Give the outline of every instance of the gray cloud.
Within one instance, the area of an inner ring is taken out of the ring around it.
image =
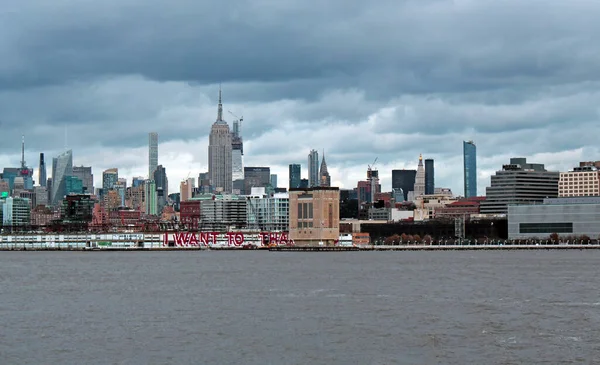
[[[0,11],[0,123],[4,142],[0,147],[0,164],[18,164],[20,134],[27,134],[27,160],[32,164],[40,151],[52,155],[63,149],[65,126],[76,163],[94,164],[97,177],[102,169],[118,165],[126,175],[144,175],[147,132],[158,131],[161,139],[160,157],[173,181],[206,169],[206,137],[215,118],[218,83],[223,82],[225,109],[244,116],[243,132],[246,142],[246,162],[251,165],[271,165],[285,182],[288,162],[305,164],[309,148],[324,149],[335,182],[349,187],[364,176],[366,167],[377,155],[384,186],[390,188],[386,178],[392,168],[414,168],[419,154],[436,159],[437,183],[462,191],[462,139],[475,139],[478,145],[481,194],[492,173],[514,155],[536,158],[556,169],[568,169],[580,159],[599,159],[594,137],[599,131],[600,74],[597,70],[600,4],[582,0],[557,5],[535,0],[530,2],[481,0],[381,1],[372,4],[356,0],[312,1],[238,1],[222,4],[204,1],[108,0],[99,3],[64,0],[51,2],[7,0]]]

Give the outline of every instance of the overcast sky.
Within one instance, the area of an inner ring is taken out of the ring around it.
[[[167,168],[171,192],[178,192],[180,180],[207,170],[208,133],[217,113],[218,87],[222,82],[225,117],[230,122],[234,119],[228,111],[244,117],[245,166],[270,166],[279,177],[279,185],[287,187],[288,163],[301,163],[303,177],[307,177],[307,156],[311,148],[324,151],[334,186],[353,188],[376,157],[384,191],[391,189],[391,169],[416,168],[419,155],[435,159],[436,185],[463,194],[462,141],[472,139],[477,143],[478,194],[484,194],[490,176],[513,156],[525,157],[555,170],[569,170],[581,160],[600,160],[598,144],[600,96],[600,1],[479,0],[381,0],[373,2],[354,0],[234,0],[223,2],[199,0],[160,1],[156,0],[3,0],[0,13],[0,166],[19,166],[21,133],[26,135],[26,162],[37,170],[39,152],[45,152],[48,159],[71,147],[76,165],[92,165],[97,185],[105,168],[118,167],[121,177],[146,176],[148,132],[159,132],[159,163]]]

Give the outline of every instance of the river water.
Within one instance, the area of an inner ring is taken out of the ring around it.
[[[308,253],[264,252],[193,252],[0,252],[0,364],[428,364],[600,364],[600,251],[380,252]]]

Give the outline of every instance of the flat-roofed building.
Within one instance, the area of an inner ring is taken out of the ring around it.
[[[340,195],[339,188],[335,187],[313,187],[315,188],[297,189],[291,189],[289,193],[289,237],[294,241],[296,245],[333,245],[339,238],[339,201]]]
[[[566,197],[545,199],[542,204],[519,205],[512,205],[508,207],[508,239],[538,238],[546,239],[555,233],[562,237],[588,236],[591,240],[600,238],[600,197]]]
[[[559,189],[558,196],[563,197],[600,196],[600,171],[594,166],[581,166],[579,167],[575,167],[572,171],[560,173],[559,182]]]

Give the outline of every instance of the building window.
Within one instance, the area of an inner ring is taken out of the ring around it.
[[[573,222],[567,222],[563,223],[519,223],[519,233],[535,233],[533,234],[542,233],[548,234],[555,233],[573,233]]]

